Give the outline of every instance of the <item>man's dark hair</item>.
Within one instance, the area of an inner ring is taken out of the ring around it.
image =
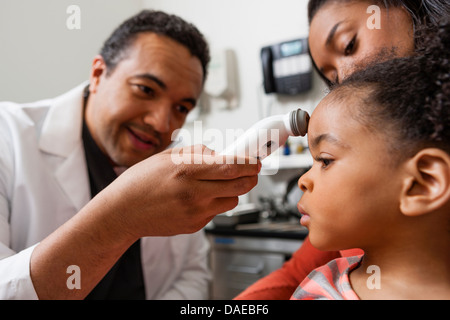
[[[202,67],[205,81],[207,74],[207,66],[210,60],[209,47],[204,37],[194,25],[187,22],[177,16],[158,11],[148,10],[144,10],[125,21],[117,28],[105,42],[100,52],[106,64],[108,74],[113,72],[118,63],[126,57],[127,50],[132,45],[138,34],[148,32],[150,32],[168,37],[174,40],[189,49],[190,53],[200,60]]]
[[[435,27],[421,30],[424,41],[424,47],[413,56],[399,58],[376,64],[353,74],[336,87],[337,99],[343,99],[350,96],[357,97],[359,104],[358,111],[353,115],[355,119],[360,119],[369,128],[376,130],[387,131],[391,150],[401,157],[407,157],[412,155],[422,148],[429,147],[441,148],[450,154],[450,21],[448,19]]]

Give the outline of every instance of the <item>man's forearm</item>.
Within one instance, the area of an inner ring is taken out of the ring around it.
[[[133,242],[138,240],[124,233],[117,221],[113,221],[110,217],[114,217],[114,213],[108,215],[108,206],[102,205],[101,201],[92,201],[86,207],[70,220],[46,238],[34,249],[30,263],[30,271],[33,284],[39,299],[84,299]],[[79,267],[79,275],[80,285],[79,289],[67,285],[67,280],[72,275],[67,273],[67,268],[73,265]]]

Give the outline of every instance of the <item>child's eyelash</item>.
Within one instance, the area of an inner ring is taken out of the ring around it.
[[[332,159],[320,157],[316,157],[315,161],[322,163],[322,168],[327,168],[334,160]]]

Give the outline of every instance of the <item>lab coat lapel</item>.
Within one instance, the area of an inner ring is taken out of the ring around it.
[[[58,160],[52,163],[56,180],[60,185],[64,192],[78,211],[90,200],[90,192],[89,181],[81,133],[83,117],[83,90],[87,83],[85,83],[61,96],[54,99],[43,125],[39,144],[40,150],[51,155],[56,156]]]

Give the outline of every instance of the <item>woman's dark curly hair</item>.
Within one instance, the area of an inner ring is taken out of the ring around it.
[[[382,6],[388,9],[391,7],[403,7],[409,12],[416,27],[418,27],[423,24],[432,24],[436,25],[442,17],[448,16],[450,12],[450,3],[446,0],[420,0],[422,1],[414,0],[369,0],[370,4]],[[317,12],[322,6],[330,2],[341,2],[362,1],[360,0],[310,0],[308,4],[308,18],[310,23]]]
[[[426,26],[431,27],[435,27],[442,18],[450,17],[450,2],[446,0],[371,0],[366,0],[368,3],[377,5],[385,8],[388,10],[392,7],[402,7],[409,13],[412,19],[415,31],[414,35],[415,47],[420,48],[422,42],[422,38],[420,32],[416,32]],[[339,3],[359,2],[362,0],[310,0],[308,4],[308,13],[309,25],[317,12],[326,4],[334,2]],[[329,86],[334,84],[324,76],[318,69],[311,56],[312,63],[315,69],[323,80]]]
[[[396,153],[401,157],[410,157],[422,148],[429,147],[436,147],[444,150],[450,154],[450,20],[447,19],[440,24],[420,30],[424,46],[414,56],[399,58],[379,63],[354,73],[331,91],[341,99],[345,99],[350,94],[360,100],[357,114],[352,115],[357,119],[362,120],[367,127],[379,131],[386,131],[391,151]]]
[[[210,56],[209,47],[204,37],[195,26],[185,21],[178,16],[172,15],[160,11],[144,10],[125,21],[117,28],[105,42],[100,52],[100,54],[105,61],[109,74],[113,71],[119,62],[126,57],[127,49],[132,45],[138,34],[148,32],[166,36],[174,40],[188,48],[191,54],[199,59],[201,63],[205,81],[207,74],[207,66],[210,60]]]

